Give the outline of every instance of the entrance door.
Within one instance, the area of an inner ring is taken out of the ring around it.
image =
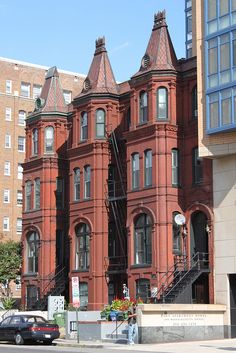
[[[39,288],[35,287],[37,286],[29,285],[31,286],[27,286],[27,309],[35,309],[35,306],[39,298]]]

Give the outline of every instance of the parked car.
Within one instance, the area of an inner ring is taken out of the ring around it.
[[[45,320],[43,317],[35,315],[13,315],[4,319],[0,324],[0,341],[15,341],[16,345],[21,345],[28,341],[41,341],[48,344],[51,344],[53,340],[60,336],[59,327],[57,324],[52,324]]]

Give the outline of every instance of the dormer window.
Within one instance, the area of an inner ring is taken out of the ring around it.
[[[53,153],[54,147],[54,131],[53,127],[49,126],[45,128],[45,153]]]
[[[148,97],[147,92],[143,91],[141,92],[140,93],[139,102],[140,106],[139,117],[139,123],[143,123],[147,122],[148,118]]]

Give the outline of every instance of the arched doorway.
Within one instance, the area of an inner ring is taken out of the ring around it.
[[[202,273],[198,278],[192,285],[192,303],[209,303],[209,272],[208,268],[209,248],[208,240],[207,223],[207,217],[205,213],[201,211],[196,211],[191,215],[190,236],[190,252],[192,258],[197,255],[201,262]]]

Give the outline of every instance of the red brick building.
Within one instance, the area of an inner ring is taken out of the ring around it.
[[[196,63],[195,58],[177,60],[166,24],[165,12],[155,14],[152,33],[139,70],[130,80],[120,84],[116,83],[108,57],[104,37],[96,40],[96,50],[82,91],[73,101],[69,107],[65,105],[56,68],[49,69],[41,96],[36,102],[35,111],[27,118],[27,152],[24,167],[24,181],[23,246],[22,293],[23,303],[28,307],[43,307],[49,294],[64,294],[71,303],[71,278],[77,276],[80,282],[81,305],[91,310],[100,308],[115,297],[123,295],[123,285],[127,284],[131,298],[141,297],[146,301],[205,303],[213,302],[212,268],[213,264],[212,194],[211,161],[198,158]]]

